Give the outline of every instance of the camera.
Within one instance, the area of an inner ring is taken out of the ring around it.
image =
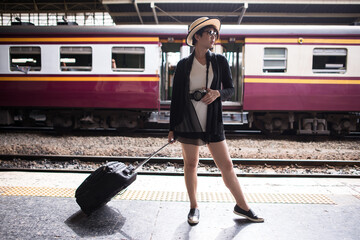
[[[190,94],[190,99],[192,99],[196,101],[200,101],[206,94],[208,92],[204,89],[200,89],[202,90],[197,90]]]

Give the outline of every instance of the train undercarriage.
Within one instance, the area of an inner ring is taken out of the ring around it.
[[[7,126],[36,127],[52,127],[55,129],[64,130],[87,129],[117,129],[121,130],[142,128],[144,123],[150,117],[150,112],[146,112],[133,110],[122,110],[84,109],[56,109],[52,110],[40,109],[35,110],[25,109],[13,109],[9,110],[0,110],[0,126]]]
[[[50,110],[44,109],[4,109],[0,111],[0,126],[41,127],[53,127],[54,129],[65,130],[88,129],[108,129],[129,130],[144,128],[146,123],[149,122],[160,124],[167,124],[169,121],[169,111],[164,111],[158,112],[130,110],[86,109],[54,109]],[[330,112],[326,113],[322,112],[243,112],[223,111],[223,119],[225,125],[237,125],[250,129],[257,129],[267,134],[273,135],[288,133],[295,134],[318,135],[344,135],[360,130],[360,113],[356,112]]]
[[[249,128],[254,127],[266,133],[275,134],[281,134],[285,132],[292,132],[297,134],[320,135],[345,135],[359,130],[359,125],[360,113],[356,112],[333,113],[317,112],[250,112],[248,115]]]

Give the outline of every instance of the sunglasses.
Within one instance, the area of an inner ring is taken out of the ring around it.
[[[207,31],[204,31],[210,35],[208,36],[215,37],[217,40],[218,35],[216,31],[211,30]]]

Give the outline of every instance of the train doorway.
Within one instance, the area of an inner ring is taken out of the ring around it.
[[[243,42],[239,41],[223,41],[220,48],[215,49],[217,53],[221,53],[227,58],[232,76],[234,86],[235,90],[234,94],[230,100],[223,102],[223,121],[225,125],[233,125],[236,129],[240,125],[247,123],[247,113],[242,112],[243,100],[243,46]]]
[[[163,43],[162,48],[161,80],[160,89],[160,98],[162,103],[165,104],[166,102],[171,100],[172,83],[178,61],[182,58],[187,56],[190,54],[190,50],[188,46],[183,46],[179,43]],[[216,52],[224,55],[228,60],[234,84],[235,90],[235,94],[229,101],[234,103],[236,105],[242,105],[243,87],[243,58],[242,43],[227,43],[223,44],[216,49]]]
[[[244,124],[244,116],[241,111],[243,102],[243,43],[234,42],[230,43],[226,42],[216,46],[214,50],[216,53],[223,54],[228,60],[235,88],[235,93],[232,98],[223,103],[224,116],[224,123],[233,124]],[[167,123],[169,118],[169,113],[171,101],[172,88],[174,73],[175,75],[176,66],[179,60],[190,55],[190,48],[180,43],[173,43],[163,42],[162,45],[161,79],[160,86],[160,110],[157,115],[157,122],[162,122]]]
[[[170,113],[169,115],[172,94],[172,90],[173,80],[177,64],[181,58],[186,57],[188,54],[186,50],[187,46],[183,46],[183,42],[181,40],[177,40],[170,42],[164,40],[160,42],[162,43],[161,50],[161,55],[160,78],[159,96],[160,104],[160,108],[158,112],[152,114],[149,121],[151,122],[164,123],[168,123],[169,121]]]
[[[220,46],[222,46],[222,54],[227,58],[232,76],[233,82],[235,88],[235,92],[233,96],[229,101],[235,106],[242,106],[243,102],[243,43],[233,42],[231,43],[224,43]]]
[[[173,78],[175,73],[177,63],[178,63],[181,58],[180,49],[182,44],[178,43],[163,43],[162,46],[162,51],[161,72],[160,95],[161,104],[166,105],[170,103],[171,98]]]

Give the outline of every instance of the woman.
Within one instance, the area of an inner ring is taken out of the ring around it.
[[[170,115],[170,130],[168,136],[168,141],[170,142],[176,139],[181,143],[184,162],[184,169],[185,181],[190,201],[190,211],[188,215],[188,223],[195,226],[199,221],[200,214],[196,197],[197,187],[197,167],[199,160],[199,146],[206,144],[217,166],[220,170],[225,184],[230,190],[236,201],[234,213],[247,218],[252,221],[257,222],[263,222],[264,220],[256,216],[250,209],[245,199],[239,183],[236,176],[225,139],[224,130],[222,119],[222,107],[221,100],[225,100],[232,96],[234,91],[231,75],[228,63],[225,57],[210,52],[218,38],[221,24],[218,19],[210,19],[205,16],[196,20],[190,25],[186,41],[188,45],[196,47],[193,52],[188,58],[181,59],[177,66],[174,78],[172,96]]]

